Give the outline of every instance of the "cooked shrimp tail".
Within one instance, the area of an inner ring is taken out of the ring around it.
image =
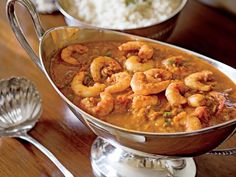
[[[124,64],[127,70],[131,72],[142,72],[148,70],[152,68],[154,68],[154,62],[153,60],[149,60],[145,62],[141,62],[139,61],[139,57],[137,56],[130,56],[125,62]]]
[[[211,85],[208,85],[201,82],[202,81],[208,81],[213,74],[211,71],[205,70],[204,71],[198,72],[191,74],[185,78],[184,82],[186,86],[190,87],[189,88],[198,90],[203,91],[210,91],[211,89]]]
[[[183,93],[185,89],[184,83],[181,81],[176,81],[172,83],[167,87],[165,94],[166,97],[169,103],[173,106],[177,106],[187,103],[187,99],[183,96],[182,95],[181,93]]]
[[[103,77],[106,78],[117,72],[119,72],[122,68],[118,62],[114,59],[110,57],[102,56],[95,58],[92,62],[90,66],[90,72],[92,76],[94,81],[97,82],[101,82]]]
[[[206,106],[200,106],[198,107],[194,110],[193,115],[199,118],[202,123],[206,123],[207,124],[209,122],[210,116],[209,112]]]
[[[143,62],[147,61],[147,60],[152,58],[154,52],[153,48],[149,45],[143,42],[139,41],[133,41],[125,43],[118,47],[119,49],[119,50],[128,52],[129,51],[137,51],[135,50],[139,51],[138,54],[138,55],[143,61]]]
[[[197,130],[202,128],[202,125],[200,120],[196,117],[195,116],[189,115],[185,112],[181,112],[173,118],[173,122],[175,127],[183,127],[186,129],[184,130],[188,132],[192,131]]]
[[[175,70],[174,71],[180,67],[182,67],[187,60],[188,59],[183,58],[185,57],[179,56],[173,56],[171,57],[170,57],[166,59],[162,60],[162,64],[169,70],[173,70],[171,71]]]
[[[206,104],[206,99],[204,95],[200,94],[193,94],[195,95],[190,95],[192,96],[188,97],[188,104],[193,107],[197,107],[202,106]]]
[[[100,93],[100,101],[98,102],[97,103],[96,98],[92,97],[89,98],[89,97],[82,99],[80,105],[83,109],[96,116],[105,116],[112,112],[112,111],[114,107],[114,100],[111,94],[107,92],[104,92]]]
[[[115,93],[120,92],[125,90],[129,87],[130,87],[131,76],[130,75],[128,72],[121,72],[119,73],[113,74],[112,76],[107,79],[107,83],[111,83],[113,85],[109,85],[105,90],[107,92],[111,93]]]
[[[63,49],[61,53],[61,59],[67,63],[74,65],[79,65],[80,63],[74,56],[73,58],[73,54],[76,53],[83,54],[87,52],[88,50],[89,49],[85,46],[78,44],[73,44],[75,45],[71,45]]]
[[[85,86],[83,83],[86,73],[84,72],[78,72],[74,77],[71,83],[71,87],[75,94],[82,97],[89,97],[98,96],[105,88],[106,87],[105,84],[96,83],[92,86]]]
[[[167,71],[162,69],[152,69],[145,72],[136,72],[133,76],[131,80],[131,87],[135,94],[144,95],[156,94],[161,92],[165,90],[168,86],[170,84],[170,80],[166,80],[171,78],[172,75]]]

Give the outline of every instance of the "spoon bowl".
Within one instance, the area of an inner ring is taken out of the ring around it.
[[[27,134],[27,131],[31,130],[35,125],[42,113],[42,101],[39,93],[33,83],[25,78],[17,77],[13,77],[9,79],[0,80],[0,137],[3,136],[14,137],[23,139],[33,144],[51,160],[66,177],[74,177],[57,159],[52,153],[43,146],[36,140]]]
[[[39,93],[34,86],[30,81],[24,78],[14,77],[16,78],[12,78],[5,80],[1,80],[0,83],[0,136],[14,136],[15,133],[21,131],[27,131],[34,127],[34,126],[41,115],[42,111],[42,107],[41,100]]]

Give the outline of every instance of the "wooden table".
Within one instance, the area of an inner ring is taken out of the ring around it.
[[[43,113],[39,121],[34,129],[29,133],[56,155],[61,162],[76,176],[83,177],[92,177],[93,175],[90,163],[90,148],[92,143],[96,136],[79,121],[70,111],[51,86],[45,77],[33,63],[19,44],[9,26],[5,14],[5,1],[0,1],[0,79],[12,76],[24,76],[33,81],[39,89],[43,99]],[[236,17],[232,15],[203,5],[196,1],[189,1],[182,13],[180,17],[176,28],[168,42],[181,46],[206,55],[216,59],[236,68]],[[30,144],[10,138],[0,138],[0,177],[31,177],[62,176],[56,167],[40,152]],[[236,157],[220,157],[203,155],[195,158],[198,170],[197,177],[236,177]],[[33,29],[31,21],[26,11],[21,9],[19,13],[21,17],[20,20],[24,30],[32,46],[37,50],[38,43]],[[65,24],[62,16],[58,13],[51,15],[41,15],[41,20],[45,29],[55,26],[59,26]],[[223,145],[223,147],[231,147],[236,145],[236,135]]]

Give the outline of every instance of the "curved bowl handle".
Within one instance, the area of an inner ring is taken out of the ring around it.
[[[6,6],[7,16],[12,29],[14,32],[16,36],[16,37],[22,46],[26,51],[36,65],[42,70],[42,66],[38,57],[35,53],[30,45],[26,39],[17,19],[17,17],[15,11],[15,4],[16,2],[21,4],[22,5],[27,9],[30,14],[31,18],[32,18],[36,33],[39,40],[40,41],[44,33],[44,31],[42,27],[39,19],[38,14],[34,6],[30,0],[8,0]]]

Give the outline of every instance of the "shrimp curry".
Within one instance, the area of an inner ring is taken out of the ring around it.
[[[234,83],[222,73],[210,64],[194,56],[176,49],[158,44],[150,43],[139,41],[111,41],[107,42],[95,42],[79,44],[73,44],[65,47],[53,56],[50,65],[50,73],[53,80],[62,93],[76,105],[88,113],[102,120],[117,126],[132,130],[151,132],[187,132],[196,130],[221,123],[236,118],[236,87]]]

